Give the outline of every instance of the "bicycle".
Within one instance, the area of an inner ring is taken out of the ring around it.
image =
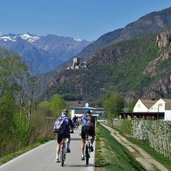
[[[62,143],[61,141],[61,146],[60,157],[61,165],[63,168],[66,157],[66,149],[67,151],[66,147],[67,149],[67,144],[68,138],[63,138]]]
[[[86,165],[87,166],[88,166],[90,157],[90,142],[89,135],[90,134],[86,133],[86,138],[85,151]]]
[[[77,129],[78,129],[79,125],[79,122],[75,122],[74,124],[74,128]]]

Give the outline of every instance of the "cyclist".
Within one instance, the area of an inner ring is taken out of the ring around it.
[[[76,129],[79,125],[78,119],[76,115],[74,115],[73,119],[72,119],[75,127]]]
[[[84,160],[85,159],[84,154],[85,145],[86,141],[86,133],[92,137],[91,140],[90,150],[92,151],[94,150],[93,148],[93,144],[95,136],[95,119],[93,115],[92,115],[90,110],[89,109],[85,111],[87,112],[82,116],[81,120],[83,125],[82,124],[81,133],[81,152],[82,150],[81,160]]]
[[[63,138],[68,138],[67,145],[67,152],[70,153],[70,132],[73,133],[73,130],[74,126],[72,121],[68,116],[68,112],[65,108],[62,112],[61,116],[56,119],[54,124],[61,121],[62,120],[64,120],[61,127],[62,127],[60,132],[57,135],[57,141],[56,156],[55,160],[56,162],[60,162],[59,157],[61,147],[61,143]]]

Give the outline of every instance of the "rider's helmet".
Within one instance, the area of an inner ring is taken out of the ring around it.
[[[68,110],[67,109],[63,109],[62,112],[63,117],[64,116],[68,116]]]

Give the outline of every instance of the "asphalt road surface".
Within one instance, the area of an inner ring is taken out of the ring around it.
[[[85,166],[85,161],[81,161],[81,146],[80,131],[80,127],[79,129],[74,131],[74,134],[71,134],[71,143],[70,145],[71,149],[71,153],[67,153],[67,154],[64,167],[61,167],[60,163],[56,163],[55,161],[56,145],[56,141],[54,140],[40,146],[6,163],[0,166],[0,171],[94,171],[94,162],[95,156],[93,151],[91,154],[90,162],[89,166]]]

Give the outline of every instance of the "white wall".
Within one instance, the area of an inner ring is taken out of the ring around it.
[[[75,114],[75,110],[71,110],[71,118],[73,118]]]
[[[72,109],[71,112],[71,120],[74,116],[75,114],[78,118],[82,117],[82,114],[76,114],[74,109]]]
[[[133,111],[134,112],[148,112],[148,108],[142,103],[140,99],[139,99],[135,105]]]
[[[171,122],[171,110],[167,110],[165,111],[164,120],[170,120]]]

